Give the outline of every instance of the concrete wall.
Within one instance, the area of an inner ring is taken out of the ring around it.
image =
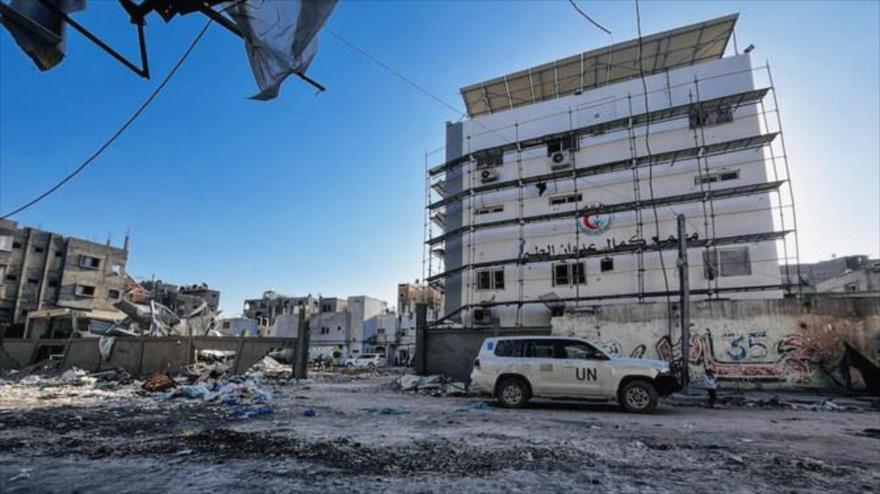
[[[467,328],[465,329],[430,329],[426,331],[426,343],[428,347],[426,368],[427,374],[442,374],[467,383],[472,369],[472,364],[483,341],[487,338],[493,336],[492,328]],[[550,333],[550,328],[537,329],[505,330],[500,334],[509,336],[520,335],[546,335]]]
[[[841,389],[846,379],[841,367],[847,344],[875,365],[880,365],[880,297],[864,298],[818,297],[810,301],[790,299],[778,300],[738,300],[692,302],[689,360],[692,380],[699,383],[706,368],[714,369],[722,385],[740,388],[790,388]],[[577,336],[593,341],[613,355],[681,360],[680,327],[669,328],[666,304],[595,306],[552,319],[553,335]],[[852,368],[851,375],[855,388],[864,387],[863,376]]]

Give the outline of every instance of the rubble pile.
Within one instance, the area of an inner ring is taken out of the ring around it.
[[[138,399],[161,402],[176,400],[196,400],[231,408],[231,415],[244,418],[273,413],[270,403],[273,393],[272,387],[289,379],[290,369],[270,357],[266,357],[242,375],[231,374],[232,363],[223,361],[198,362],[187,367],[177,375],[159,371],[143,381],[135,379],[123,369],[112,369],[91,373],[75,367],[62,372],[50,366],[35,366],[27,370],[8,374],[0,382],[0,402],[11,405],[19,404],[32,406],[50,400],[55,404],[86,405],[101,405],[103,400],[114,399],[125,400]]]
[[[404,374],[394,381],[393,386],[400,391],[407,392],[415,392],[424,395],[439,397],[440,396],[468,396],[467,385],[462,382],[458,382],[449,377],[441,375],[419,376],[408,374]]]

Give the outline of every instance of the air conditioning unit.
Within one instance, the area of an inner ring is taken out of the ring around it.
[[[571,154],[566,151],[558,151],[551,154],[550,158],[551,162],[551,170],[559,170],[571,168],[572,165],[571,160]]]
[[[473,324],[478,325],[492,325],[492,314],[490,309],[484,308],[479,308],[473,310]]]
[[[480,172],[480,181],[483,183],[488,183],[493,182],[498,180],[498,174],[496,170],[485,169]]]

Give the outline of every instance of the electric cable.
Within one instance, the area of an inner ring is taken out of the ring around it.
[[[140,106],[124,123],[121,127],[90,156],[76,168],[49,189],[21,206],[6,214],[0,216],[0,220],[6,219],[27,209],[41,201],[59,189],[76,176],[92,163],[126,131],[146,109],[168,83],[182,65],[214,21],[210,19],[193,40],[172,68],[144,102]]]

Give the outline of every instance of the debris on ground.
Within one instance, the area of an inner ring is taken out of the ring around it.
[[[875,412],[880,410],[880,401],[869,398],[838,396],[829,397],[810,393],[780,392],[764,392],[720,393],[718,399],[718,405],[726,407],[766,409],[780,409],[818,411],[847,412]],[[704,394],[681,394],[677,393],[668,398],[665,402],[679,406],[706,406],[707,398]]]
[[[165,373],[156,373],[145,381],[142,386],[142,389],[149,392],[160,392],[175,387],[176,385],[175,381],[171,377],[171,376]]]
[[[415,392],[423,395],[436,396],[464,396],[468,395],[467,385],[462,382],[458,382],[447,376],[440,375],[420,376],[409,374],[404,374],[394,381],[394,385],[398,390],[406,392]]]
[[[388,415],[402,415],[410,413],[409,411],[401,408],[391,407],[372,407],[364,409],[364,411],[371,414]]]
[[[479,412],[486,411],[490,410],[490,406],[485,402],[475,402],[470,404],[463,407],[457,409],[457,411],[462,412]]]

